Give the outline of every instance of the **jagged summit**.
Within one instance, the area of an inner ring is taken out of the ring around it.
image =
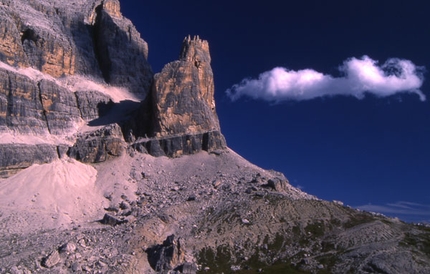
[[[157,121],[156,130],[160,136],[167,135],[189,133],[193,134],[210,131],[219,131],[220,129],[218,118],[215,110],[214,91],[214,82],[212,69],[210,65],[210,55],[208,42],[195,36],[192,40],[188,36],[183,43],[179,60],[170,63],[165,66],[160,73],[155,75],[152,93],[156,111]]]
[[[197,35],[192,38],[189,34],[188,36],[183,39],[182,48],[179,59],[185,61],[189,61],[194,62],[196,66],[199,66],[201,62],[211,63],[211,59],[209,51],[209,45],[207,41],[202,39]]]
[[[148,136],[153,137],[148,140],[137,140],[133,145],[140,150],[144,149],[152,155],[160,156],[165,155],[175,157],[188,154],[193,154],[202,150],[213,151],[226,148],[226,142],[220,131],[219,121],[216,113],[214,95],[214,82],[212,69],[210,63],[209,43],[196,36],[192,39],[189,35],[183,42],[179,60],[166,64],[160,73],[155,74],[150,97],[142,105],[141,114],[132,124],[133,132],[138,132],[137,137]]]
[[[321,200],[291,186],[283,174],[257,167],[228,148],[221,133],[214,100],[215,89],[208,42],[197,37],[185,37],[177,59],[167,65],[154,76],[147,61],[148,47],[130,22],[120,14],[119,0],[0,0],[0,156],[0,273],[229,273],[233,272],[294,273],[430,273],[430,230],[406,224],[397,220],[358,211],[340,204]]]

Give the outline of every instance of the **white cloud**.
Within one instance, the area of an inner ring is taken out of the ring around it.
[[[345,76],[341,77],[334,77],[326,75],[311,69],[307,69],[295,71],[280,67],[275,68],[259,75],[258,79],[245,79],[240,83],[235,85],[226,91],[227,95],[234,101],[243,96],[247,96],[256,99],[262,99],[268,101],[299,100],[307,100],[325,96],[344,95],[354,96],[357,98],[363,98],[366,93],[371,93],[379,97],[383,97],[405,92],[418,94],[421,101],[425,101],[425,95],[418,89],[422,86],[423,80],[421,73],[422,68],[414,65],[411,61],[394,58],[388,60],[382,66],[378,66],[378,62],[364,55],[361,59],[351,58],[347,60],[339,67],[339,71]]]
[[[376,205],[370,204],[354,207],[359,209],[371,212],[376,212],[392,216],[396,216],[407,221],[422,222],[430,222],[430,205],[427,205],[409,202],[403,201],[394,203],[388,203],[384,205]]]

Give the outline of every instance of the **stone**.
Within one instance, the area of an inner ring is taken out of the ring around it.
[[[270,187],[278,192],[286,192],[288,191],[288,187],[289,183],[288,180],[283,180],[279,178],[275,177],[276,178],[269,179],[267,185],[269,187]]]
[[[59,253],[57,250],[53,250],[46,258],[44,258],[42,262],[42,266],[43,266],[47,268],[51,268],[56,265],[61,261],[61,258]]]
[[[221,133],[217,131],[209,132],[201,134],[191,135],[187,134],[179,136],[155,138],[142,141],[138,141],[133,144],[133,146],[136,150],[146,152],[153,156],[160,157],[158,156],[178,157],[184,155],[191,155],[203,151],[210,152],[221,148],[225,150],[226,146],[224,137]]]
[[[217,179],[218,180],[214,180],[212,184],[215,189],[216,189],[222,184],[221,180]]]
[[[113,226],[123,224],[124,222],[124,221],[116,217],[109,214],[105,214],[103,218],[100,222],[103,224],[109,225]]]
[[[75,252],[76,248],[76,244],[72,242],[70,242],[63,244],[59,249],[60,253],[71,253]]]
[[[72,262],[71,268],[73,272],[77,272],[81,270],[82,269],[81,266],[78,262],[74,262],[73,264]]]
[[[214,83],[208,42],[197,37],[192,38],[186,37],[183,42],[179,60],[167,64],[160,73],[155,75],[151,93],[142,103],[134,118],[126,122],[123,127],[128,132],[133,132],[136,138],[127,138],[132,141],[134,149],[145,152],[157,157],[161,156],[178,157],[197,153],[201,151],[214,152],[219,156],[226,147],[225,137],[221,134],[218,118],[215,110],[214,91]]]
[[[73,93],[51,81],[43,80],[39,82],[40,95],[43,113],[46,118],[49,132],[54,135],[66,134],[70,132],[70,130],[78,127],[81,120],[81,115],[74,92]]]
[[[77,141],[68,151],[68,156],[85,163],[94,163],[103,162],[111,158],[121,156],[125,150],[125,143],[123,138],[121,129],[118,124],[112,124],[95,131],[89,132],[79,135]]]
[[[31,67],[55,78],[78,74],[90,76],[97,78],[103,77],[108,84],[118,85],[128,88],[131,92],[141,94],[143,98],[149,91],[153,74],[148,62],[148,45],[142,38],[130,21],[122,16],[118,0],[60,1],[45,1],[41,0],[33,1],[15,0],[17,1],[3,1],[0,10],[1,21],[0,26],[0,32],[2,36],[0,43],[0,61],[12,66],[23,67]]]
[[[146,252],[148,257],[148,261],[150,265],[155,271],[160,272],[172,270],[182,265],[185,259],[185,251],[184,244],[181,238],[179,238],[176,240],[174,235],[169,235],[166,239],[162,244],[153,246],[147,249]]]
[[[27,66],[28,62],[24,51],[20,37],[21,37],[20,31],[16,23],[16,19],[11,8],[3,5],[0,8],[0,18],[3,18],[0,22],[0,31],[3,35],[0,45],[0,60],[12,66]]]
[[[25,134],[48,134],[48,128],[46,118],[43,112],[40,96],[40,91],[37,83],[26,76],[14,73],[6,69],[0,68],[0,132],[6,132],[12,130],[18,133]]]
[[[190,195],[187,199],[187,201],[195,201],[196,200],[196,196],[194,195]]]

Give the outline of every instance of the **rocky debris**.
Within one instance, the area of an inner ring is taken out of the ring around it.
[[[118,124],[112,124],[95,131],[79,135],[77,141],[68,151],[68,156],[85,163],[96,163],[105,161],[111,158],[121,156],[125,149],[125,143],[123,138],[121,129]]]
[[[177,268],[177,270],[184,274],[193,274],[197,273],[197,267],[196,265],[192,263],[186,262],[181,266]]]
[[[183,240],[179,238],[175,241],[175,235],[169,235],[166,239],[161,245],[156,245],[147,249],[146,251],[148,255],[148,261],[151,266],[155,271],[160,272],[171,270],[181,267],[183,268],[183,263],[185,259],[185,252],[183,244]],[[185,268],[190,269],[190,267],[188,266]]]
[[[42,262],[42,266],[46,267],[47,268],[51,268],[57,264],[61,261],[61,258],[59,253],[57,250],[53,250],[46,258],[44,258]]]
[[[122,158],[96,165],[99,170],[99,184],[104,185],[110,181],[126,181],[122,184],[114,183],[112,192],[106,196],[112,209],[108,214],[118,220],[131,220],[118,225],[101,225],[97,222],[86,224],[76,221],[71,229],[41,232],[25,235],[7,233],[0,237],[0,265],[8,272],[13,266],[38,273],[34,260],[40,262],[52,252],[52,246],[58,246],[61,261],[50,268],[52,272],[123,272],[154,273],[156,268],[165,273],[184,273],[190,267],[190,273],[195,273],[198,264],[200,271],[229,273],[234,269],[271,273],[280,267],[294,271],[342,273],[350,268],[354,273],[380,269],[388,273],[394,272],[393,268],[417,273],[426,273],[430,268],[425,250],[425,242],[430,236],[425,227],[416,227],[382,217],[358,211],[333,203],[319,200],[300,192],[277,192],[267,186],[269,180],[284,179],[278,174],[257,168],[230,151],[217,156],[204,152],[177,158],[155,157],[145,154],[137,154],[133,159],[126,155]],[[261,196],[250,195],[245,192],[250,187],[253,193],[260,192]],[[135,195],[125,194],[126,187],[131,188]],[[194,195],[197,199],[191,202],[185,202],[187,198]],[[166,237],[173,232],[175,237]],[[220,181],[218,188],[213,187]]]
[[[21,170],[30,166],[34,164],[42,164],[51,162],[56,159],[58,159],[58,154],[57,147],[52,145],[46,144],[26,145],[28,144],[0,144],[0,178],[6,178],[16,173]]]

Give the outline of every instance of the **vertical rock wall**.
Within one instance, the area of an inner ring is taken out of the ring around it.
[[[210,152],[226,148],[226,142],[220,131],[219,121],[215,110],[213,73],[210,64],[211,60],[208,42],[197,37],[192,38],[188,36],[184,39],[178,60],[167,64],[162,71],[154,76],[154,82],[152,87],[151,98],[143,102],[141,111],[133,126],[140,136],[146,135],[152,138],[137,141],[133,145],[137,150],[147,152],[155,156],[177,157],[182,155],[193,154],[203,150]]]
[[[220,129],[218,118],[215,110],[213,73],[210,64],[211,61],[208,42],[197,37],[192,38],[188,37],[184,39],[179,60],[170,63],[165,66],[160,73],[155,75],[152,92],[155,114],[155,131],[158,136],[165,136],[183,134],[194,134],[212,131],[219,131]]]
[[[46,163],[64,154],[64,147],[71,146],[75,140],[80,139],[79,128],[87,122],[98,119],[113,106],[111,94],[94,91],[94,86],[116,87],[135,98],[145,98],[150,91],[153,75],[151,68],[148,62],[148,46],[129,20],[121,16],[119,0],[0,0],[0,133],[2,137],[0,141],[0,159],[7,159],[7,154],[22,155],[12,159],[0,161],[0,172],[5,176],[34,163]],[[78,81],[83,76],[90,85],[79,84],[79,89],[72,88],[69,83]],[[115,136],[116,147],[121,147],[121,138]],[[39,153],[42,147],[51,153]],[[98,123],[98,127],[111,125]],[[56,152],[61,146],[61,153]],[[112,96],[121,97],[117,93]]]

